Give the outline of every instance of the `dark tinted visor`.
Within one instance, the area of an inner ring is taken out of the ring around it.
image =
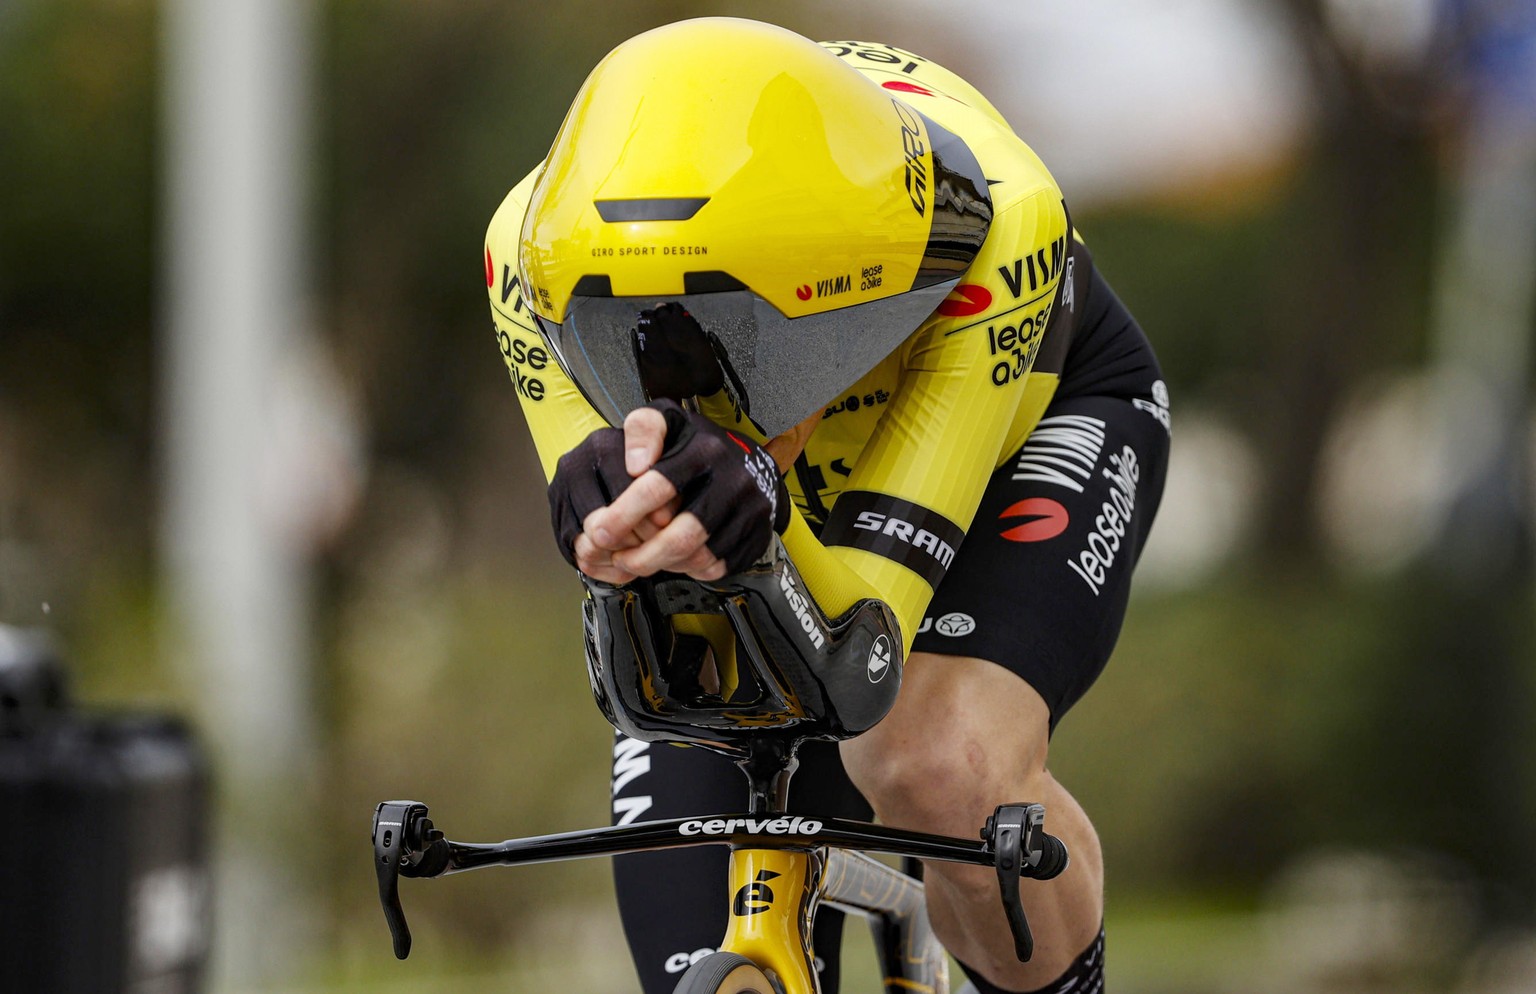
[[[736,400],[768,438],[794,427],[896,350],[938,306],[958,281],[958,277],[900,294],[831,311],[791,319],[749,290],[686,294],[664,297],[573,296],[563,323],[538,318],[540,332],[561,365],[604,419],[618,427],[628,412],[650,401],[636,359],[635,332],[640,313],[671,301],[685,307],[708,336],[726,368],[726,383],[742,394]]]

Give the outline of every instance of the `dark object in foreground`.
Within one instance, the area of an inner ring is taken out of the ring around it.
[[[70,707],[63,666],[48,640],[37,633],[0,626],[0,806],[32,846],[18,847],[0,866],[0,935],[7,937],[0,964],[5,990],[77,994],[154,989],[159,994],[193,994],[204,989],[210,922],[206,830],[209,774],[190,733],[179,720],[165,715],[103,713]]]

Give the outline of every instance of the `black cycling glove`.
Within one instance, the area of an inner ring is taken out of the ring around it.
[[[728,573],[742,572],[766,551],[772,533],[786,528],[790,514],[789,495],[772,457],[752,439],[720,427],[701,414],[686,411],[674,401],[664,400],[648,405],[664,414],[668,426],[664,450],[653,468],[677,487],[682,511],[693,512],[708,533],[707,548],[725,563]]]
[[[583,530],[583,519],[593,511],[611,504],[632,480],[625,468],[624,432],[620,429],[604,428],[592,432],[583,442],[560,458],[548,491],[552,523],[561,553],[572,566],[576,566],[574,543]]]
[[[722,428],[668,399],[650,404],[666,417],[667,431],[663,453],[653,468],[676,487],[681,511],[692,512],[708,533],[707,547],[726,564],[727,572],[741,572],[764,554],[772,531],[782,532],[789,522],[789,497],[773,458],[753,440]],[[574,544],[589,513],[612,502],[632,481],[625,468],[624,435],[621,429],[607,428],[595,431],[560,459],[548,492],[553,526],[562,555],[575,567]]]
[[[640,312],[632,338],[637,367],[647,399],[709,397],[723,389],[725,381],[722,368],[708,335],[686,309],[673,301]]]

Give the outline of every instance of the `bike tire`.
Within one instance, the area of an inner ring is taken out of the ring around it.
[[[717,951],[693,964],[683,975],[674,989],[674,994],[778,994],[778,989],[761,969],[741,955],[723,951]]]

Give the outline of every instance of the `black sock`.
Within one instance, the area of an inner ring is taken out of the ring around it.
[[[1078,956],[1061,976],[1051,983],[1027,994],[1102,994],[1104,979],[1104,951],[1105,935],[1102,927],[1091,944]],[[961,966],[979,994],[1020,994],[1004,990],[989,982],[976,971],[962,962]]]

